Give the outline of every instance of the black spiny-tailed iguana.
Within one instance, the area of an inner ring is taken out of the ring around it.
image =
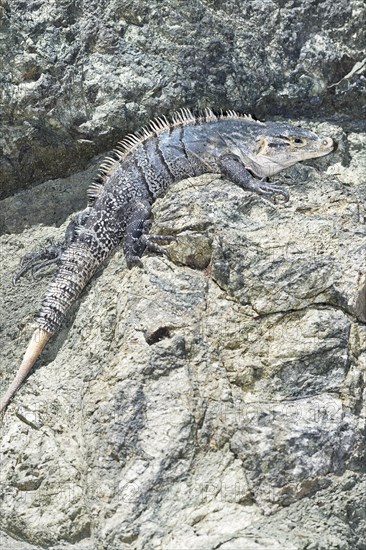
[[[53,263],[58,264],[58,268],[43,300],[36,320],[36,327],[16,376],[1,401],[0,411],[4,410],[30,371],[50,337],[57,331],[67,312],[100,266],[121,242],[128,267],[138,265],[145,248],[164,253],[163,248],[153,241],[160,237],[147,234],[152,202],[173,183],[186,178],[211,172],[218,173],[244,189],[253,191],[265,197],[280,195],[287,201],[289,197],[288,192],[276,183],[267,183],[264,179],[300,161],[325,155],[333,150],[332,138],[320,138],[312,132],[284,123],[271,122],[263,123],[231,111],[218,117],[209,110],[197,118],[186,108],[173,115],[170,123],[165,117],[154,119],[146,128],[134,135],[128,135],[105,161],[98,176],[89,188],[87,208],[73,218],[67,228],[64,241],[58,245],[52,245],[38,252],[25,256],[21,269],[14,278],[14,282],[28,270],[36,271]]]

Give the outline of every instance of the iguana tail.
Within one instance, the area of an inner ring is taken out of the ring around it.
[[[0,412],[4,411],[13,397],[26,378],[52,334],[39,327],[34,332],[28,346],[19,369],[13,381],[0,402]]]
[[[56,333],[66,314],[84,288],[86,284],[101,263],[89,248],[78,243],[73,243],[64,252],[61,258],[61,264],[56,272],[42,301],[41,308],[35,319],[37,325],[15,378],[6,392],[0,403],[0,412],[5,409],[29,373],[51,336]]]

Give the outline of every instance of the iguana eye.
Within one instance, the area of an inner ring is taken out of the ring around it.
[[[297,138],[294,138],[292,139],[293,143],[298,144],[304,144],[304,140],[301,138],[295,137]]]

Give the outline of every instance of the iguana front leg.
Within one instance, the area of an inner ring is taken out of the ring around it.
[[[136,265],[142,268],[142,263],[140,259],[146,247],[146,243],[143,238],[144,228],[150,219],[151,211],[151,206],[148,200],[134,200],[129,203],[128,208],[128,212],[125,213],[127,221],[124,238],[123,247],[125,257],[127,265],[130,268]]]
[[[255,179],[245,167],[239,158],[235,155],[228,154],[221,157],[218,162],[220,169],[222,175],[237,185],[244,189],[256,192],[257,193],[262,196],[270,198],[277,194],[282,195],[287,203],[289,199],[289,194],[287,190],[283,188],[275,182],[274,183],[266,182],[262,179]]]
[[[133,201],[129,206],[130,213],[128,214],[123,247],[127,265],[130,268],[136,265],[141,267],[142,265],[140,258],[146,248],[151,251],[168,256],[166,249],[153,241],[161,241],[170,242],[177,239],[175,236],[148,234],[151,223],[150,217],[151,215],[151,204],[146,200],[139,201]]]

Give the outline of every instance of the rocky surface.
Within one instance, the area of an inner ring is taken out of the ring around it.
[[[1,0],[0,5],[1,109],[3,126],[0,133],[0,197],[11,195],[18,189],[52,178],[63,177],[83,168],[95,154],[111,148],[124,134],[135,130],[154,116],[168,113],[182,106],[201,108],[208,106],[218,109],[236,109],[261,117],[277,114],[291,116],[320,114],[327,117],[365,117],[364,105],[365,91],[364,71],[354,74],[338,86],[332,86],[346,76],[364,56],[366,12],[363,0],[300,0],[237,1],[195,0],[190,2],[149,0],[62,0],[47,2],[36,0]]]
[[[166,114],[181,106],[231,108],[266,118],[283,115],[335,139],[338,145],[335,154],[293,167],[279,178],[291,190],[289,203],[272,204],[212,175],[179,183],[154,205],[154,231],[177,235],[177,241],[169,246],[170,259],[145,254],[143,269],[126,270],[123,254],[119,250],[89,286],[9,408],[0,427],[0,547],[12,550],[140,550],[365,549],[366,515],[365,373],[366,369],[365,76],[364,50],[366,15],[364,0],[312,0],[222,1],[65,0],[54,2],[7,0],[0,2],[1,108],[0,157],[0,324],[2,356],[0,386],[2,392],[14,375],[32,330],[31,323],[53,271],[11,286],[11,278],[23,254],[63,235],[67,216],[85,205],[85,189],[96,172],[99,154],[158,114]]]
[[[338,151],[327,157],[295,166],[280,177],[292,194],[289,203],[272,204],[212,175],[180,182],[154,205],[154,231],[177,234],[177,242],[170,245],[170,259],[145,254],[144,269],[126,270],[122,251],[118,251],[90,285],[59,334],[48,346],[35,370],[8,409],[1,430],[1,527],[4,534],[3,547],[24,550],[45,547],[55,550],[129,549],[181,549],[364,548],[366,543],[365,484],[365,369],[366,365],[365,286],[365,135],[357,132],[347,135],[339,126],[323,123],[311,127],[338,140]],[[19,234],[1,236],[1,270],[3,373],[1,387],[10,382],[31,332],[30,322],[51,275],[45,273],[34,282],[23,278],[15,288],[9,282],[22,253],[40,245],[47,238],[61,238],[63,227],[35,225]],[[75,178],[58,183],[68,196],[75,188]],[[24,191],[21,196],[25,203],[34,191]],[[16,198],[4,201],[8,211]],[[81,182],[90,176],[80,174]]]

